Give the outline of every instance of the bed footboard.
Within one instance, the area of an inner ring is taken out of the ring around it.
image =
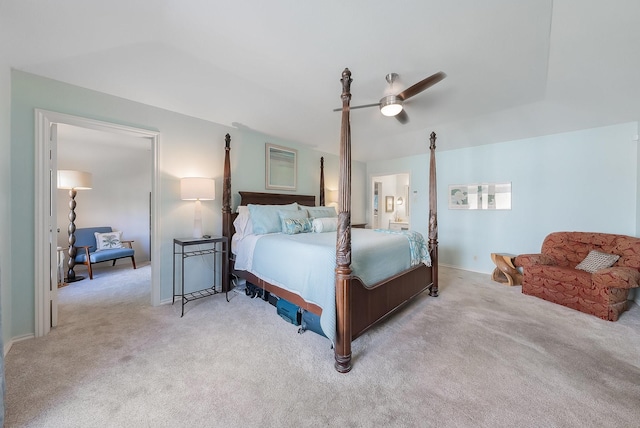
[[[419,294],[426,290],[431,290],[433,285],[432,276],[432,268],[422,264],[413,268],[374,286],[366,288],[359,278],[354,277],[351,282],[351,319],[352,339],[356,338],[365,332],[375,324],[391,315],[401,308]]]

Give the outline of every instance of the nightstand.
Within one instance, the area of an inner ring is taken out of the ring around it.
[[[187,302],[224,292],[228,302],[229,278],[227,271],[228,265],[228,238],[223,236],[214,236],[209,238],[174,238],[173,278],[173,294],[172,305],[177,297],[181,297],[181,318],[184,314],[184,306]],[[213,257],[213,277],[212,286],[185,294],[185,281],[184,260],[188,257],[209,255],[210,253]],[[216,256],[221,253],[221,268],[219,269],[221,276],[220,282],[221,286],[221,291],[217,290],[215,285],[218,272],[216,265]],[[177,290],[176,277],[176,257],[180,255],[181,263],[181,270],[179,291]]]

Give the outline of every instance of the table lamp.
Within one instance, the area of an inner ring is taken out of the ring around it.
[[[195,202],[194,224],[193,237],[196,238],[202,238],[202,224],[201,201],[206,200],[215,200],[215,180],[210,178],[194,177],[186,177],[181,179],[180,185],[181,189],[181,200],[194,200]]]

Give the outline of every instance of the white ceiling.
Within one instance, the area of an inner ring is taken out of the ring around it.
[[[402,125],[373,108],[352,111],[353,158],[363,160],[392,158],[427,152],[429,132],[438,132],[438,149],[445,150],[640,120],[640,25],[640,2],[636,0],[457,0],[380,1],[376,0],[328,0],[314,2],[296,0],[242,1],[119,0],[62,0],[54,1],[0,0],[0,52],[12,67],[51,78],[226,125],[248,128],[333,153],[338,153],[340,114],[331,111],[341,105],[339,77],[346,66],[352,71],[352,105],[378,102],[387,87],[383,76],[392,71],[400,74],[402,89],[440,70],[449,77],[406,102],[410,123]]]

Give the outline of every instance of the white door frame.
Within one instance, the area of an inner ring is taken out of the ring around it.
[[[51,296],[50,283],[52,273],[50,263],[50,216],[56,214],[50,212],[52,194],[50,187],[50,150],[51,124],[59,123],[108,132],[149,139],[151,143],[152,158],[151,239],[152,244],[151,253],[152,264],[151,283],[151,305],[160,306],[160,230],[161,226],[158,214],[160,210],[159,194],[160,194],[159,166],[160,154],[160,132],[142,129],[44,110],[36,109],[35,114],[35,212],[35,252],[34,257],[35,285],[35,337],[40,337],[49,333],[51,326],[51,309],[50,304]]]
[[[58,131],[58,123],[52,123],[50,127],[49,143],[49,161],[48,194],[50,205],[48,220],[48,230],[44,232],[48,233],[49,255],[49,263],[48,268],[50,273],[49,278],[49,285],[48,289],[50,293],[49,297],[50,303],[50,323],[51,327],[56,327],[58,320],[58,275],[54,275],[54,270],[53,266],[59,266],[58,259],[59,255],[57,249],[57,229],[56,225],[57,201],[56,195],[57,181],[57,174],[53,173],[57,171],[57,153],[58,143],[57,139]],[[55,271],[59,271],[58,267]]]

